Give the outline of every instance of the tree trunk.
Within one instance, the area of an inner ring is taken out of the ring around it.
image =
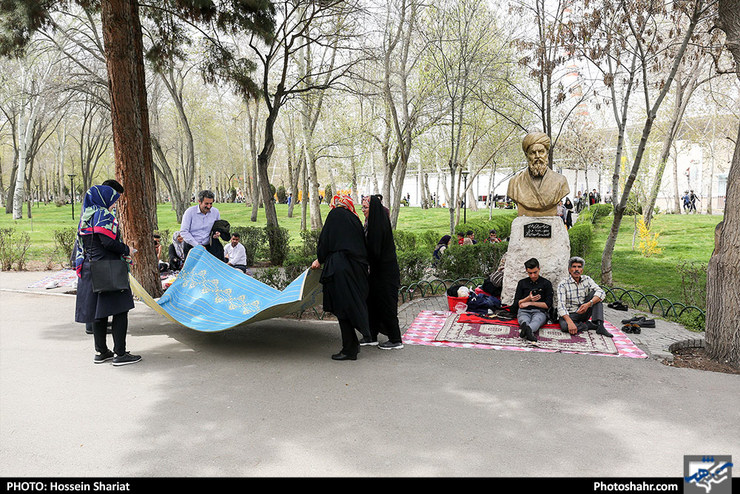
[[[258,157],[258,176],[260,193],[260,198],[264,205],[267,226],[279,226],[274,202],[270,188],[268,169],[275,145],[274,136],[274,127],[278,115],[279,107],[275,105],[266,120],[264,140],[264,146]]]
[[[728,177],[724,220],[720,222],[715,231],[715,248],[709,263],[707,273],[706,342],[707,352],[711,358],[740,368],[740,292],[729,285],[727,280],[735,280],[740,273],[740,128],[735,141],[735,149]],[[740,4],[735,0],[720,0],[718,25],[726,33],[726,45],[734,58],[736,73],[740,79]]]
[[[125,242],[138,251],[134,256],[133,275],[146,291],[155,298],[161,296],[162,290],[155,251],[152,247],[152,235],[156,227],[156,213],[155,184],[151,150],[143,59],[142,38],[137,2],[133,0],[102,0],[101,5],[101,17],[109,84],[116,176],[125,189],[118,208]]]

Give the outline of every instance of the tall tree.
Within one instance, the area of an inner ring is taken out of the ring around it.
[[[574,35],[571,46],[581,56],[588,59],[602,72],[617,126],[618,134],[612,181],[613,220],[606,242],[601,264],[601,282],[610,286],[613,281],[612,260],[620,225],[627,209],[628,200],[642,163],[643,158],[658,112],[670,89],[684,55],[699,22],[707,18],[707,1],[693,0],[677,4],[661,0],[649,2],[638,2],[627,0],[602,0],[590,4],[579,19],[572,22],[570,33]],[[631,104],[631,96],[641,95],[643,117],[641,135],[629,171],[622,185],[621,170]],[[660,63],[668,67],[656,83],[650,74]],[[668,59],[659,56],[668,44],[675,44]],[[672,27],[677,24],[682,26],[667,33],[661,28],[668,23]]]
[[[707,273],[707,296],[706,341],[708,354],[713,358],[740,368],[740,293],[728,286],[727,281],[740,276],[740,127],[735,140],[735,148],[728,176],[724,218],[715,229],[715,248],[709,262]],[[718,20],[717,24],[726,35],[725,46],[732,55],[734,62],[734,74],[740,79],[740,3],[735,0],[719,0]]]
[[[254,34],[250,40],[249,44],[258,60],[261,72],[260,92],[267,110],[263,134],[263,145],[258,157],[259,186],[264,204],[266,220],[269,226],[278,226],[278,221],[268,171],[276,146],[275,129],[280,112],[287,101],[302,94],[325,90],[336,85],[357,61],[347,57],[335,65],[322,64],[305,66],[302,73],[296,75],[294,63],[307,45],[317,48],[328,46],[330,50],[346,48],[346,40],[351,38],[360,2],[356,0],[349,1],[331,0],[320,2],[309,0],[285,0],[275,3],[277,21],[274,35],[269,41]],[[304,192],[303,202],[312,199],[306,197]]]
[[[497,32],[493,17],[485,2],[478,0],[446,1],[426,9],[428,20],[424,30],[426,39],[430,46],[427,67],[430,77],[434,77],[440,92],[439,103],[446,115],[441,122],[445,125],[448,155],[447,164],[449,187],[450,233],[454,232],[456,221],[455,214],[460,204],[459,185],[463,163],[467,120],[475,108],[477,89],[490,75],[490,67],[492,63],[492,41]]]
[[[144,53],[138,3],[134,0],[101,0],[101,18],[108,76],[116,176],[125,188],[119,207],[125,242],[137,250],[134,259],[133,273],[141,284],[152,296],[157,297],[163,293],[157,263],[156,252],[151,247],[151,235],[157,227],[155,182],[150,135],[144,64]]]

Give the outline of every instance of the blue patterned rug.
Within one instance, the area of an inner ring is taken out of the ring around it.
[[[134,278],[130,277],[132,290],[136,296],[154,310],[168,319],[195,330],[205,332],[222,331],[240,325],[282,316],[292,313],[302,311],[321,304],[322,298],[322,288],[319,282],[321,271],[308,269],[281,291],[263,283],[215,258],[202,247],[196,247],[190,251],[184,266],[175,280],[158,300],[151,297]]]

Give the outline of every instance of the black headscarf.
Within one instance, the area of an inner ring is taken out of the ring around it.
[[[396,253],[394,239],[388,211],[382,204],[378,196],[373,194],[370,199],[368,211],[367,226],[367,241],[368,257],[371,268],[374,264],[391,261],[396,258]]]

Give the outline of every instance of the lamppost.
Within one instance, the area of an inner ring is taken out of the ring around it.
[[[67,175],[69,176],[71,183],[71,193],[72,213],[72,218],[74,221],[75,217],[74,208],[75,201],[74,180],[75,174],[71,174]]]
[[[463,177],[464,182],[462,198],[463,202],[464,214],[464,223],[466,223],[466,211],[467,205],[466,201],[467,183],[467,177],[470,171],[464,170],[461,173]]]

